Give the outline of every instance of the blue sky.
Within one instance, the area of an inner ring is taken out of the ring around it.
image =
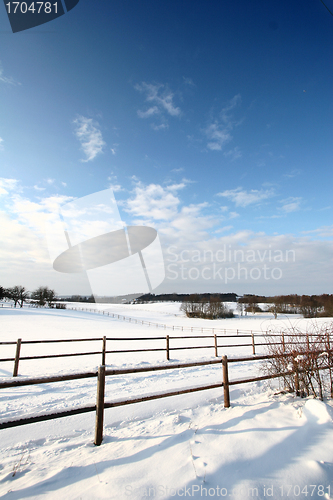
[[[232,291],[239,293],[332,293],[332,85],[333,17],[319,0],[310,2],[216,1],[81,1],[66,15],[39,27],[13,34],[4,7],[0,12],[0,97],[2,110],[0,120],[0,193],[1,227],[0,285],[9,286],[21,284],[31,289],[46,280],[60,293],[85,293],[85,282],[52,271],[42,230],[41,214],[54,211],[65,202],[112,187],[122,218],[128,224],[144,224],[158,229],[166,264],[166,279],[155,292]],[[262,272],[234,278],[227,283],[223,272],[214,280],[213,270],[202,277],[203,252],[209,250],[215,254],[210,265],[217,264],[215,253],[226,245],[231,249],[295,251],[293,262],[279,262],[275,277],[265,278],[261,262],[247,263],[249,272],[254,265]],[[202,251],[201,262],[192,263],[192,254],[184,252]],[[189,277],[184,264],[198,268]],[[333,11],[333,0],[327,0],[326,5]],[[177,256],[170,259],[170,245]]]

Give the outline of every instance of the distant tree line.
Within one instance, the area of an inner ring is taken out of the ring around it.
[[[35,290],[31,292],[27,291],[24,286],[16,286],[9,288],[5,288],[0,286],[0,300],[6,299],[14,301],[14,306],[15,308],[18,304],[22,309],[24,302],[35,305],[37,307],[44,307],[46,304],[49,307],[53,307],[56,299],[56,292],[46,286],[40,286]]]
[[[87,296],[75,295],[71,295],[71,296],[59,298],[58,301],[74,302],[93,303],[95,303],[95,300],[93,295]]]
[[[186,300],[183,301],[180,310],[184,312],[187,317],[194,318],[213,319],[230,318],[234,316],[232,311],[229,310],[219,296],[220,295],[215,295],[209,294],[209,298],[202,297],[200,294],[193,294],[188,296]]]
[[[200,300],[209,301],[211,297],[218,297],[221,302],[237,302],[238,295],[234,293],[218,293],[213,294],[209,293],[189,294],[179,294],[175,293],[171,294],[161,294],[157,295],[148,293],[143,295],[139,297],[135,300],[136,303],[151,302],[171,301],[176,302],[183,302],[187,300],[194,295]]]
[[[238,309],[241,313],[250,311],[251,312],[263,312],[259,305],[261,303],[267,304],[266,310],[273,313],[274,317],[276,318],[278,314],[302,314],[305,318],[326,317],[333,317],[333,294],[311,295],[303,295],[291,294],[289,295],[280,295],[269,297],[253,295],[245,295],[238,299]]]

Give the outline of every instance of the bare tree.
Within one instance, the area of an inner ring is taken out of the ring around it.
[[[56,297],[56,294],[54,290],[50,289],[47,287],[40,286],[36,290],[32,292],[31,297],[36,302],[39,307],[43,307],[47,303],[49,307],[52,307]]]
[[[19,302],[19,304],[21,308],[23,307],[23,303],[26,301],[29,296],[29,292],[22,286],[14,286],[14,287],[7,289],[7,294],[6,292],[7,297],[13,300],[14,302],[14,308]]]

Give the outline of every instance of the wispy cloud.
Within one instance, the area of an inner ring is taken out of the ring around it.
[[[236,206],[245,207],[252,204],[257,204],[266,199],[271,198],[275,194],[273,189],[259,190],[254,190],[246,191],[241,187],[231,190],[227,190],[217,194],[228,199],[233,202],[234,202]]]
[[[158,116],[161,122],[161,123],[151,125],[156,130],[160,130],[168,127],[166,116],[176,117],[181,115],[181,109],[174,104],[174,93],[169,89],[167,85],[161,84],[150,84],[143,82],[140,84],[136,84],[134,88],[145,95],[145,100],[148,104],[148,108],[144,110],[138,110],[137,113],[139,117],[145,119]]]
[[[216,121],[208,125],[205,130],[205,133],[209,141],[207,144],[208,149],[215,151],[220,151],[224,145],[232,139],[231,135],[226,128]]]
[[[295,177],[299,175],[300,175],[301,171],[300,169],[294,169],[292,170],[288,173],[284,174],[284,177],[291,178]]]
[[[332,238],[333,236],[333,225],[329,226],[325,226],[318,228],[314,230],[306,231],[302,231],[302,234],[311,235],[311,234],[315,236],[326,237]]]
[[[194,87],[195,85],[195,84],[192,79],[192,78],[187,77],[183,77],[183,82],[186,86],[187,85]]]
[[[114,143],[112,148],[110,148],[111,151],[113,155],[116,155],[117,154],[117,150],[119,145],[118,143]]]
[[[148,118],[156,114],[158,114],[161,112],[159,108],[156,106],[152,106],[154,107],[150,107],[148,110],[144,111],[138,110],[137,113],[140,118]]]
[[[299,211],[301,208],[302,198],[300,197],[291,197],[280,202],[284,204],[280,207],[280,210],[286,213],[290,213],[292,212]]]
[[[231,160],[232,161],[234,161],[242,157],[242,154],[239,147],[237,145],[236,147],[228,151],[223,153],[225,157]]]
[[[98,123],[93,121],[91,118],[87,118],[82,116],[78,116],[73,122],[76,126],[75,130],[75,134],[77,138],[80,142],[84,153],[86,155],[86,159],[81,161],[87,162],[92,161],[98,154],[102,153],[105,143],[103,140],[102,134],[98,127],[100,127]]]
[[[13,77],[8,77],[4,76],[3,71],[3,69],[1,63],[0,64],[0,82],[11,85],[22,85],[17,81],[12,78]]]
[[[233,137],[230,133],[235,126],[240,123],[235,121],[232,113],[234,109],[240,105],[241,101],[241,96],[238,94],[231,99],[221,111],[217,117],[209,122],[206,127],[203,131],[206,136],[208,140],[207,144],[207,148],[213,151],[221,151],[225,144],[231,141]]]
[[[229,114],[231,110],[232,111],[236,108],[241,104],[241,98],[240,94],[237,94],[231,99],[229,101],[223,109],[222,108],[221,114],[221,118],[224,123],[228,126],[233,126],[235,122],[234,121],[233,116]]]
[[[112,192],[118,192],[123,190],[122,186],[118,183],[117,176],[112,173],[108,178],[108,180],[110,183],[108,187],[114,191]]]
[[[0,137],[0,151],[3,151],[4,149],[4,145],[3,144],[4,140]]]
[[[151,127],[156,131],[160,130],[164,130],[168,128],[169,126],[167,122],[164,122],[157,125],[154,123],[151,124]]]

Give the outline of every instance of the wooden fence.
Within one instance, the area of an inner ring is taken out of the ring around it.
[[[0,362],[14,362],[13,373],[13,377],[18,376],[19,365],[20,361],[31,360],[97,355],[101,355],[101,364],[106,366],[106,355],[131,353],[156,352],[165,352],[166,358],[169,362],[171,352],[183,350],[204,349],[214,350],[214,356],[219,357],[219,349],[250,347],[253,355],[257,355],[257,349],[261,347],[277,345],[282,345],[285,351],[286,345],[292,345],[293,343],[290,339],[291,335],[289,333],[287,341],[284,334],[269,334],[270,342],[258,342],[259,337],[265,339],[266,333],[257,334],[251,332],[250,334],[230,335],[203,335],[181,336],[137,337],[128,337],[124,338],[118,337],[85,338],[77,339],[37,340],[29,340],[25,341],[20,338],[16,341],[0,342],[0,346],[5,345],[11,345],[16,346],[15,357],[5,358],[0,358]],[[73,343],[80,343],[82,342],[101,342],[101,350],[95,351],[52,354],[29,356],[22,356],[21,350],[23,345],[40,344]],[[107,342],[120,342],[164,341],[166,347],[125,349],[107,349]],[[187,341],[197,339],[213,339],[209,345],[175,345],[177,341],[182,340]],[[227,339],[234,338],[239,340],[241,338],[248,339],[248,343],[219,343],[219,339]],[[304,344],[310,345],[309,335],[305,334],[298,334],[297,337],[304,337]],[[274,337],[278,337],[278,342],[271,342]]]
[[[295,379],[296,394],[298,395],[299,385],[298,387],[299,373],[305,371],[298,367],[297,358],[293,358],[293,369],[287,372],[235,380],[229,380],[228,364],[233,363],[257,361],[279,357],[292,357],[292,354],[282,354],[278,356],[265,356],[234,358],[228,360],[227,356],[214,360],[153,366],[134,368],[108,369],[102,364],[97,371],[33,379],[15,380],[0,383],[0,389],[5,389],[47,383],[61,382],[86,378],[97,377],[97,391],[96,404],[59,412],[43,414],[0,423],[0,429],[6,429],[39,422],[96,411],[94,444],[98,446],[103,442],[103,436],[104,409],[111,408],[173,396],[223,387],[224,403],[225,408],[230,408],[230,396],[229,387],[235,385],[294,375]],[[105,401],[105,377],[137,373],[146,373],[155,371],[183,369],[214,364],[222,364],[222,373],[221,382],[208,385],[171,391],[118,401]],[[329,366],[319,369],[331,369],[333,366]]]
[[[15,357],[0,358],[0,362],[14,362],[13,373],[13,377],[18,376],[19,365],[20,361],[72,357],[95,355],[101,355],[101,365],[106,365],[106,355],[131,353],[164,352],[167,360],[170,361],[170,353],[174,351],[200,349],[206,349],[213,350],[215,358],[219,356],[219,349],[250,347],[253,355],[257,355],[257,349],[261,347],[276,345],[281,345],[281,340],[284,348],[288,342],[284,340],[284,334],[269,334],[270,342],[263,342],[257,341],[261,338],[265,339],[266,333],[257,334],[252,333],[248,334],[232,335],[201,335],[179,336],[137,337],[128,337],[124,338],[118,337],[85,338],[73,339],[39,340],[23,340],[20,338],[16,341],[6,341],[0,342],[0,346],[10,345],[16,346],[15,353]],[[96,351],[64,353],[29,356],[22,356],[22,346],[26,345],[39,344],[78,343],[84,342],[101,342],[101,349]],[[116,343],[120,341],[125,342],[163,341],[166,347],[160,347],[117,349],[107,349],[107,343]],[[197,339],[211,339],[211,343],[207,345],[188,345],[188,341]],[[236,339],[245,338],[244,342],[227,344],[218,342],[221,339]],[[187,345],[178,346],[177,342],[183,339]],[[272,337],[278,337],[279,341],[275,343],[271,341]],[[308,336],[304,333],[305,341],[303,342],[308,342]]]
[[[95,405],[81,407],[59,412],[50,413],[18,419],[0,423],[0,429],[10,428],[38,422],[70,416],[94,411],[96,412],[94,445],[101,445],[103,438],[103,432],[104,410],[110,408],[184,394],[216,388],[223,387],[224,403],[224,407],[230,407],[230,396],[229,387],[234,385],[259,381],[282,377],[293,374],[298,381],[298,373],[302,371],[298,369],[297,360],[294,359],[293,370],[282,373],[254,377],[245,379],[229,380],[228,367],[228,363],[247,362],[269,359],[277,356],[268,355],[264,356],[236,358],[228,359],[225,355],[216,360],[200,361],[185,363],[173,364],[123,369],[107,369],[105,365],[101,365],[97,371],[66,375],[31,379],[12,380],[0,383],[0,389],[19,387],[47,383],[51,383],[88,378],[97,377],[97,396]],[[166,392],[118,401],[105,401],[105,377],[111,376],[167,370],[184,369],[191,367],[203,366],[214,364],[221,364],[222,368],[222,373],[221,382],[208,385],[188,388]],[[277,357],[290,357],[290,354],[284,354]]]

